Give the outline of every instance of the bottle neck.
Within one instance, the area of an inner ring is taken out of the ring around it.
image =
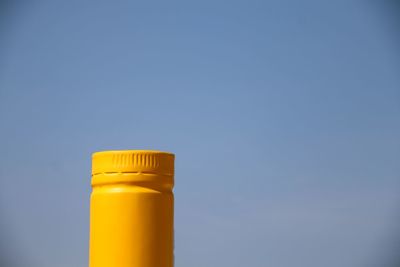
[[[171,175],[164,175],[149,173],[135,172],[137,173],[101,173],[92,175],[92,179],[91,183],[93,188],[104,186],[120,186],[121,184],[125,185],[145,187],[153,189],[160,191],[172,191],[174,184],[174,177]]]

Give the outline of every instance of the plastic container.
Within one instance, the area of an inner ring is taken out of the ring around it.
[[[174,155],[166,152],[141,150],[128,150],[124,151],[107,151],[94,153],[92,159],[92,188],[90,212],[90,244],[89,267],[173,267],[174,263],[173,249],[174,245],[173,221],[174,207],[174,199],[172,190],[174,185]]]

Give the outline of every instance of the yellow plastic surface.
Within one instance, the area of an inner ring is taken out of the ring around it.
[[[174,183],[174,155],[169,153],[157,151],[131,150],[127,151],[108,151],[94,153],[92,161],[92,187],[90,221],[90,246],[89,267],[173,267],[174,262],[173,249],[173,218],[174,200],[172,191]]]

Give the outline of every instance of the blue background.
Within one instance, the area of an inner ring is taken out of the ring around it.
[[[43,1],[2,4],[0,47],[0,245],[2,266],[87,267],[91,152],[112,149],[156,149],[174,152],[176,156],[176,267],[266,267],[337,267],[382,266],[383,262],[392,262],[400,249],[399,235],[400,79],[399,28],[397,6],[388,2],[352,1]]]

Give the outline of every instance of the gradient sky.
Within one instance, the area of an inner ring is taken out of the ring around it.
[[[90,174],[92,152],[111,149],[156,149],[174,152],[176,156],[176,248],[176,267],[340,267],[376,266],[377,262],[387,261],[400,248],[399,209],[400,139],[400,46],[396,14],[391,7],[367,1],[65,1],[46,0],[4,5],[0,30],[0,255],[9,266],[50,267],[86,267],[88,258]]]

